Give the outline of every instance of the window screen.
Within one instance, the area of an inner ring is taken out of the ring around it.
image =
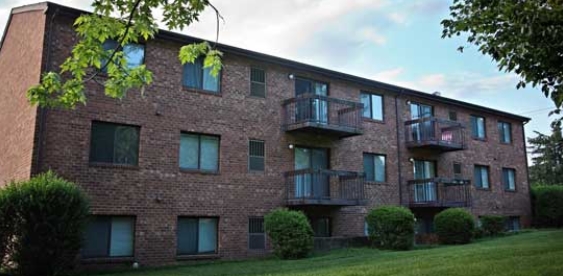
[[[265,150],[264,141],[253,140],[249,140],[249,163],[248,168],[249,166],[249,171],[264,171],[265,163]]]
[[[251,80],[251,90],[250,92],[251,96],[261,97],[265,97],[266,88],[265,71],[261,69],[253,68],[251,68],[251,72],[250,76]]]
[[[262,218],[250,218],[249,221],[249,241],[248,243],[249,249],[265,249],[265,238],[264,223],[264,219]]]

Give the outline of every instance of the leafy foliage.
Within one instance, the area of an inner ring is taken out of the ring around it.
[[[563,174],[563,138],[561,128],[558,124],[552,124],[552,135],[546,135],[536,131],[537,136],[528,139],[531,151],[533,164],[530,168],[530,177],[532,183],[551,185],[563,184],[563,180],[561,177]]]
[[[436,215],[434,219],[435,229],[441,243],[448,244],[465,244],[470,243],[473,235],[475,226],[473,217],[465,209],[459,208],[451,208],[443,211]]]
[[[378,247],[386,249],[404,250],[408,250],[413,247],[414,239],[414,224],[415,220],[414,216],[410,210],[404,207],[396,206],[383,206],[370,211],[367,217],[369,239]]]
[[[273,211],[265,216],[264,225],[266,231],[273,243],[275,254],[279,257],[285,259],[297,259],[306,257],[310,253],[313,248],[313,231],[305,215],[301,212],[281,208]]]
[[[532,203],[534,215],[534,224],[538,227],[563,227],[563,186],[547,185],[532,186]]]
[[[59,275],[72,267],[81,246],[83,229],[87,220],[88,210],[88,201],[80,189],[72,183],[68,182],[51,172],[48,172],[37,176],[26,182],[13,182],[0,191],[0,222],[1,227],[0,238],[2,238],[0,253],[7,253],[7,261],[16,264],[12,272],[16,275],[32,276],[37,275]]]
[[[522,89],[528,83],[535,87],[539,86],[546,97],[551,97],[557,108],[561,108],[563,101],[563,45],[563,1],[559,0],[526,1],[506,0],[454,0],[450,8],[450,18],[442,21],[443,31],[442,37],[451,37],[466,34],[468,43],[478,46],[478,51],[490,56],[497,62],[499,70],[516,73],[523,79],[515,86]],[[463,52],[463,46],[458,49]]]
[[[505,231],[505,224],[506,218],[502,216],[496,215],[486,215],[480,217],[481,224],[481,228],[483,229],[485,235],[493,236],[497,236]]]
[[[55,107],[74,108],[78,103],[86,104],[85,83],[91,81],[97,82],[104,86],[106,95],[113,98],[123,98],[129,89],[140,88],[143,92],[145,85],[151,84],[153,79],[152,72],[142,65],[131,68],[127,66],[127,62],[123,50],[125,46],[131,43],[138,43],[152,39],[158,30],[153,10],[163,9],[163,23],[170,29],[182,29],[198,19],[201,12],[208,6],[213,7],[219,16],[218,11],[206,0],[176,0],[172,1],[160,0],[95,0],[92,5],[94,9],[93,14],[84,14],[77,18],[74,25],[79,41],[73,48],[71,54],[60,67],[60,72],[46,72],[41,79],[41,83],[30,88],[27,92],[28,99],[33,104],[37,104],[43,107]],[[221,52],[209,46],[207,42],[184,46],[180,52],[180,60],[183,64],[187,62],[194,62],[197,57],[205,55],[204,67],[212,67],[211,73],[216,77],[221,67]],[[104,51],[102,44],[108,40],[114,40],[118,42],[116,48]],[[105,76],[99,76],[99,72],[104,72]],[[118,14],[117,18],[109,16]]]

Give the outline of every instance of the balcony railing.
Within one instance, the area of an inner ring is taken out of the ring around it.
[[[328,135],[336,136],[340,138],[363,134],[362,121],[363,104],[355,102],[323,96],[311,94],[307,94],[286,100],[282,103],[283,111],[282,128],[288,132],[310,132]]]
[[[462,207],[469,206],[471,201],[470,196],[470,191],[469,180],[461,179],[433,178],[428,179],[412,180],[408,180],[409,202],[411,207]]]
[[[285,173],[287,192],[288,205],[324,205],[347,206],[361,205],[365,204],[365,197],[364,184],[365,176],[363,173],[322,169],[305,169],[301,170],[291,171]]]
[[[406,143],[408,148],[422,148],[433,149],[443,151],[450,151],[461,150],[465,148],[464,126],[458,122],[440,119],[433,117],[426,117],[418,119],[412,120],[405,122],[406,132]]]

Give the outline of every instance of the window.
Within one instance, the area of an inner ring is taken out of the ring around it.
[[[214,93],[218,93],[220,84],[219,79],[220,73],[216,76],[211,75],[211,67],[203,67],[203,58],[198,58],[193,63],[189,63],[184,64],[183,69],[183,85],[187,87],[206,91]]]
[[[219,137],[215,136],[183,133],[181,135],[179,160],[180,168],[184,169],[214,172],[218,172],[219,162]]]
[[[311,220],[311,224],[314,234],[315,237],[329,237],[331,236],[330,225],[330,218],[314,218],[312,219]]]
[[[132,257],[134,249],[134,233],[135,217],[117,216],[113,217],[109,216],[94,216],[89,221],[86,227],[84,235],[84,242],[82,250],[82,257],[87,258],[112,257]]]
[[[507,231],[519,231],[520,229],[520,217],[516,216],[509,216],[505,221],[505,227]]]
[[[417,103],[411,103],[410,105],[411,119],[415,119],[433,117],[434,115],[434,111],[433,106]]]
[[[386,156],[384,155],[364,153],[363,157],[364,167],[364,171],[366,174],[366,181],[377,182],[386,182]]]
[[[498,124],[499,138],[501,143],[511,143],[511,125],[510,123],[502,122],[498,122]]]
[[[91,129],[90,162],[95,163],[105,163],[131,165],[138,165],[139,136],[139,127],[135,126],[117,124],[97,121],[93,121]]]
[[[483,117],[475,116],[471,116],[471,123],[472,137],[480,139],[485,139],[486,135],[485,124],[485,118]]]
[[[457,121],[457,112],[453,111],[449,111],[449,120],[452,121]]]
[[[127,63],[127,68],[131,69],[141,65],[144,63],[144,59],[145,49],[144,45],[132,43],[128,43],[120,49],[117,50],[122,50]],[[117,48],[117,41],[113,40],[106,40],[102,46],[105,51],[112,51]],[[101,64],[104,66],[107,61],[103,60]],[[107,73],[107,67],[102,71]]]
[[[505,189],[506,190],[511,191],[515,191],[516,188],[515,183],[515,170],[513,169],[507,168],[503,168],[502,171],[503,178],[503,182]]]
[[[462,167],[461,163],[454,162],[453,164],[453,168],[454,178],[459,179],[462,177]]]
[[[177,225],[177,255],[213,254],[217,253],[217,234],[218,218],[187,218],[179,217]]]
[[[474,170],[474,182],[476,187],[479,188],[484,189],[488,189],[490,188],[489,181],[489,167],[485,166],[477,165],[475,165]]]
[[[251,89],[250,94],[251,96],[260,97],[265,97],[266,88],[265,77],[265,72],[264,70],[255,68],[251,68],[250,78],[251,84]]]
[[[265,150],[264,141],[254,140],[250,140],[249,143],[249,156],[248,165],[249,171],[256,171],[260,172],[264,171],[265,163]]]
[[[249,232],[248,243],[249,249],[265,249],[265,241],[266,237],[264,229],[264,219],[262,218],[250,218],[249,221]]]
[[[363,113],[363,117],[372,119],[377,120],[383,120],[383,97],[380,95],[363,92],[362,91],[360,95],[361,99],[361,103],[363,103],[364,107]]]

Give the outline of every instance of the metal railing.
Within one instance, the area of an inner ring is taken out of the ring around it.
[[[469,180],[461,179],[437,178],[430,178],[428,179],[408,180],[409,202],[411,206],[421,206],[444,207],[462,207],[469,206],[471,201]]]
[[[454,149],[462,149],[465,147],[464,126],[459,122],[440,119],[433,117],[426,117],[407,121],[405,123],[406,131],[405,129],[407,146],[413,147],[426,146],[435,146]]]

